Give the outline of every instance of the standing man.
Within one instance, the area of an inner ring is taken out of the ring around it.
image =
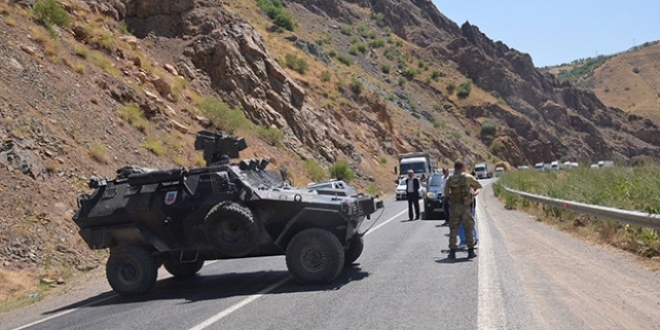
[[[456,259],[457,239],[458,230],[461,223],[464,225],[468,250],[468,258],[474,258],[477,256],[474,252],[474,247],[475,241],[473,235],[474,224],[475,225],[471,207],[473,195],[470,191],[470,187],[477,193],[483,187],[472,175],[464,173],[465,169],[465,165],[460,161],[456,161],[454,168],[454,174],[448,178],[445,185],[443,194],[444,198],[449,197],[451,201],[449,223],[450,230],[449,245],[450,251],[448,257],[450,259]]]
[[[412,169],[407,171],[408,177],[406,180],[406,188],[407,186],[406,194],[408,205],[409,221],[413,221],[413,207],[414,205],[415,216],[414,220],[418,220],[420,218],[419,201],[419,195],[420,183],[419,179],[414,177],[414,173]]]
[[[445,220],[442,226],[446,226],[448,225],[449,213],[449,197],[445,198],[444,199],[442,206],[445,217]],[[446,182],[449,177],[449,172],[447,168],[443,168],[442,171],[443,175],[442,180],[442,186],[443,188],[440,190],[444,191],[444,188],[446,186]],[[444,194],[443,192],[443,197],[445,197]]]

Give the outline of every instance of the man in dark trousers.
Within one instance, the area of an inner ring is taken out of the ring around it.
[[[406,193],[408,204],[409,221],[413,221],[413,207],[414,205],[415,216],[414,220],[418,220],[420,218],[419,195],[420,183],[419,179],[414,177],[414,172],[410,169],[407,174],[408,174],[408,178],[406,180]]]

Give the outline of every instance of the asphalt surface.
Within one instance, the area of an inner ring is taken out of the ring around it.
[[[628,266],[637,268],[633,274],[650,288],[659,283],[657,274],[641,269],[625,256],[573,239],[518,212],[505,211],[497,200],[492,197],[492,190],[487,187],[479,197],[477,213],[480,244],[477,259],[467,260],[465,252],[460,252],[456,261],[446,259],[448,227],[441,226],[442,220],[407,221],[407,206],[405,201],[386,200],[384,213],[365,237],[365,250],[356,263],[346,269],[332,285],[318,286],[303,286],[290,279],[283,257],[256,258],[212,262],[207,264],[196,278],[176,281],[162,272],[156,285],[149,294],[135,298],[120,297],[109,291],[87,297],[71,304],[37,313],[18,312],[13,315],[0,316],[0,329],[192,329],[410,329],[576,329],[589,328],[589,317],[609,317],[591,309],[604,307],[617,308],[605,299],[593,299],[593,305],[578,312],[570,299],[585,279],[576,278],[577,287],[562,280],[570,276],[579,277],[568,268],[562,269],[560,275],[542,271],[547,259],[540,258],[528,266],[524,255],[547,251],[547,244],[554,244],[553,240],[577,249],[589,248],[593,257],[596,252],[614,268],[626,260]],[[627,323],[617,319],[602,324],[608,329],[660,324],[654,308],[631,314],[650,323]],[[525,237],[544,237],[547,241],[540,245],[509,233],[509,228],[524,221]],[[593,277],[595,272],[602,272],[603,264],[589,268],[584,264],[584,275]],[[595,296],[599,290],[617,292],[618,288],[608,282],[611,287],[601,288],[592,283]],[[645,296],[644,304],[655,303]],[[557,258],[556,263],[568,263]]]

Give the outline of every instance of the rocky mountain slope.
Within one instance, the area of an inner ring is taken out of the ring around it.
[[[204,128],[229,130],[247,138],[250,148],[243,156],[271,157],[275,166],[288,166],[297,185],[329,176],[324,170],[338,160],[348,160],[357,177],[353,184],[371,191],[389,192],[397,153],[422,150],[431,152],[445,166],[462,157],[471,165],[483,159],[507,161],[515,165],[568,157],[578,159],[657,157],[660,140],[657,126],[643,118],[603,105],[593,93],[579,90],[535,69],[529,56],[490,39],[469,23],[460,27],[439,13],[430,1],[363,0],[349,1],[302,0],[280,1],[204,0],[58,0],[71,20],[58,24],[40,13],[34,1],[14,0],[0,3],[0,195],[0,301],[19,302],[28,293],[54,285],[49,279],[66,278],[99,265],[105,253],[91,253],[78,237],[71,219],[76,194],[86,190],[86,182],[91,175],[112,177],[116,169],[127,164],[161,168],[199,165],[199,155],[192,150],[193,132]]]
[[[646,43],[624,52],[609,56],[605,56],[577,61],[573,64],[563,66],[546,68],[547,71],[552,73],[559,77],[564,77],[572,83],[585,89],[593,91],[602,102],[609,106],[619,108],[632,114],[645,116],[657,123],[660,122],[660,41]]]

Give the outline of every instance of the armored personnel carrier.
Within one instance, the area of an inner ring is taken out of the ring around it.
[[[363,233],[357,231],[363,221],[383,205],[378,199],[367,195],[342,196],[295,188],[286,182],[286,171],[275,172],[266,170],[268,159],[246,159],[232,163],[247,146],[244,139],[225,135],[221,132],[200,131],[196,136],[195,149],[203,151],[207,167],[187,170],[183,168],[156,170],[130,166],[117,170],[117,177],[113,179],[92,178],[88,185],[94,192],[77,196],[78,209],[73,218],[79,229],[79,233],[91,249],[111,249],[106,266],[107,280],[115,292],[124,295],[144,294],[152,288],[156,281],[158,268],[162,265],[176,278],[194,276],[202,267],[205,260],[284,255],[289,272],[298,282],[314,284],[331,282],[339,275],[345,265],[351,264],[359,257],[363,249]]]

